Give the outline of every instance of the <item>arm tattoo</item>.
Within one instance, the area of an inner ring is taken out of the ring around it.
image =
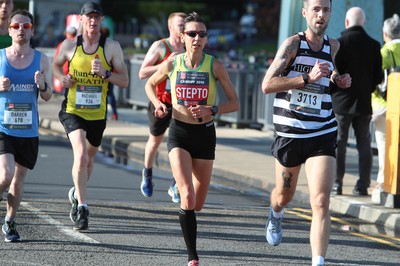
[[[280,74],[283,73],[286,67],[286,65],[287,60],[288,56],[287,56],[286,52],[282,54],[280,58],[281,62],[286,64],[282,64],[281,64],[277,67],[276,72],[276,73]]]
[[[284,72],[287,67],[291,65],[297,52],[299,46],[300,40],[299,38],[292,38],[286,46],[282,47],[277,56],[279,63],[274,71],[276,77],[277,76],[278,76]]]
[[[290,189],[291,185],[291,181],[292,181],[293,174],[289,172],[288,173],[282,172],[283,184],[283,188],[286,190]]]

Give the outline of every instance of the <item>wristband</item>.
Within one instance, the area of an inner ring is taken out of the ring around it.
[[[339,75],[338,74],[334,74],[332,77],[332,83],[336,85],[336,81],[335,80]]]
[[[305,85],[309,84],[309,80],[308,82],[309,77],[307,73],[303,73],[302,76],[304,84]]]
[[[112,74],[112,72],[108,70],[107,69],[104,76],[101,76],[102,79],[108,79]]]
[[[39,88],[40,92],[46,92],[48,88],[48,86],[46,82],[45,81],[44,85],[45,83],[44,88],[43,90]]]

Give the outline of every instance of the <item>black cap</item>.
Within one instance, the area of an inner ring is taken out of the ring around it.
[[[101,7],[96,3],[92,2],[88,2],[84,4],[81,9],[81,15],[86,15],[90,13],[96,13],[102,16],[103,16],[103,11]]]

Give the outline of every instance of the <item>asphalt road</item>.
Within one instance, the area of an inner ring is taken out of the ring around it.
[[[67,193],[72,184],[71,174],[72,154],[69,144],[65,139],[48,135],[41,136],[39,156],[37,166],[26,178],[24,199],[17,218],[19,232],[24,241],[20,243],[0,243],[1,254],[0,265],[187,265],[187,255],[178,220],[178,205],[171,202],[166,192],[171,181],[170,173],[160,170],[156,171],[154,196],[150,198],[143,197],[139,189],[141,165],[122,166],[113,163],[111,159],[101,154],[97,156],[93,174],[88,190],[88,201],[90,209],[90,217],[89,230],[83,233],[73,231],[69,215],[70,205],[67,198]],[[263,191],[247,191],[212,183],[204,210],[197,214],[198,226],[198,248],[201,265],[311,265],[309,241],[310,211],[309,206],[294,202],[286,210],[284,221],[284,241],[279,247],[270,247],[265,240],[264,229],[267,212],[267,193]],[[332,236],[325,265],[400,265],[400,239],[393,236],[369,234],[377,231],[373,225],[367,225],[354,218],[333,214]],[[4,214],[5,205],[4,200],[0,205],[0,212]]]

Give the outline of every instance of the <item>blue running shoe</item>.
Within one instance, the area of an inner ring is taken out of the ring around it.
[[[281,243],[282,239],[282,227],[281,223],[283,218],[283,216],[280,218],[275,218],[272,213],[272,208],[270,205],[270,210],[268,219],[267,221],[265,231],[266,229],[266,238],[269,244],[273,246],[277,246]]]
[[[142,194],[146,197],[151,197],[153,193],[153,189],[152,176],[147,177],[144,173],[144,169],[143,168],[142,175],[141,190]]]
[[[180,201],[180,196],[178,188],[176,184],[176,183],[172,185],[169,188],[168,193],[170,197],[171,195],[172,201],[172,202],[177,203],[181,202]]]
[[[21,241],[20,236],[17,231],[16,228],[16,224],[13,220],[12,222],[5,222],[2,227],[2,231],[5,236],[5,242],[17,242]]]

